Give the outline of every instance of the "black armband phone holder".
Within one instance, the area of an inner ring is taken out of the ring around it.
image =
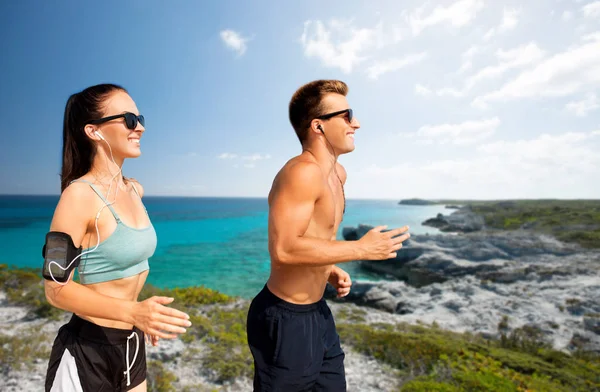
[[[81,253],[82,247],[76,248],[73,243],[72,239],[70,235],[62,232],[51,231],[46,234],[46,242],[42,249],[42,254],[44,261],[42,276],[48,280],[53,280],[65,283],[69,278],[70,274],[75,268],[79,266],[80,259],[78,257]],[[73,261],[77,256],[77,260]]]

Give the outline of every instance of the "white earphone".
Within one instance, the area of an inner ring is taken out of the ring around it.
[[[97,131],[94,131],[94,132],[101,140],[106,141],[102,135]]]

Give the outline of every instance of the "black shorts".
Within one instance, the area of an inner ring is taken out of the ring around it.
[[[254,359],[254,391],[280,391],[285,392],[308,391],[323,391],[342,392],[346,391],[344,360],[345,355],[341,347],[332,314],[324,299],[314,304],[300,305],[289,303],[276,296],[266,287],[255,297],[250,305],[247,322],[248,343]]]
[[[73,315],[70,321],[60,328],[52,348],[45,383],[45,392],[81,391],[85,392],[124,391],[130,390],[142,383],[146,378],[146,362],[144,333],[136,327],[130,330],[103,327]]]

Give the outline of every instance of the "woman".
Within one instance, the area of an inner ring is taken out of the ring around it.
[[[128,180],[120,173],[124,160],[140,156],[140,140],[145,130],[144,121],[132,99],[124,88],[109,83],[90,87],[70,97],[66,105],[63,128],[63,151],[60,198],[46,239],[44,272],[46,297],[51,305],[73,313],[71,320],[60,328],[52,349],[45,384],[46,391],[146,391],[146,363],[144,337],[155,345],[159,338],[174,338],[191,325],[187,314],[165,306],[172,302],[173,298],[153,297],[141,302],[136,301],[149,272],[148,259],[155,252],[156,234],[142,202],[143,187],[134,180]],[[49,244],[58,238],[67,239],[73,252],[62,253],[64,261],[49,260],[49,254],[60,248]],[[80,283],[72,281],[73,266],[78,264]],[[79,256],[71,257],[74,251]]]

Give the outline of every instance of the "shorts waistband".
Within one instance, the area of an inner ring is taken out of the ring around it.
[[[100,326],[73,314],[73,315],[67,325],[68,330],[77,336],[86,340],[101,344],[112,345],[117,345],[126,344],[130,335],[135,332],[139,335],[140,341],[143,337],[143,332],[138,328],[134,326],[132,329],[122,329]]]
[[[264,299],[268,303],[277,307],[285,309],[292,312],[299,313],[303,313],[315,311],[322,307],[323,305],[327,305],[324,298],[322,298],[318,301],[314,303],[308,304],[295,304],[284,300],[274,294],[269,290],[266,284],[258,295]]]

